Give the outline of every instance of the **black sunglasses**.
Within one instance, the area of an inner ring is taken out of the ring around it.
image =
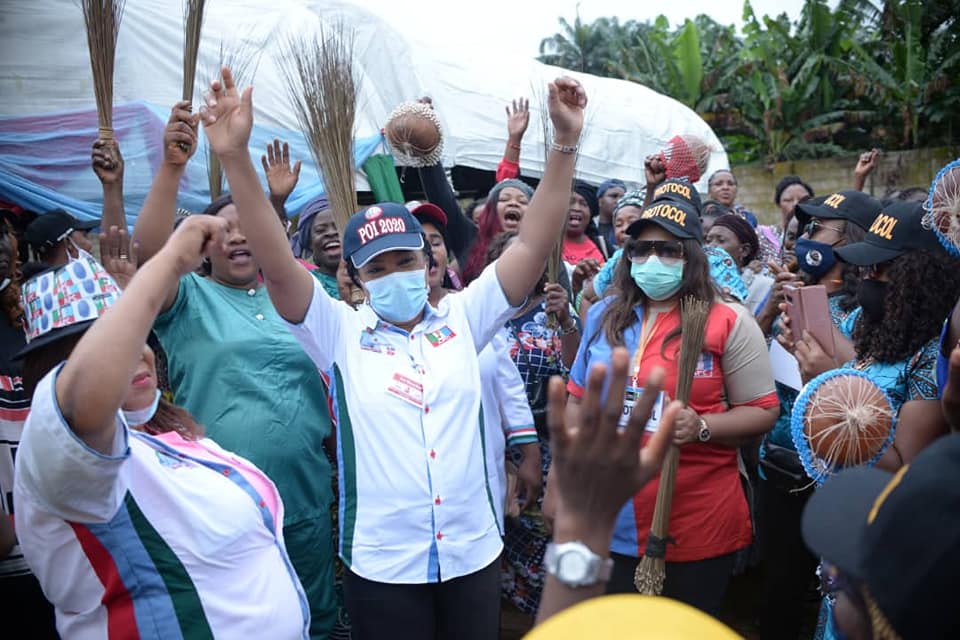
[[[645,261],[650,255],[655,254],[659,259],[674,260],[680,260],[683,256],[683,247],[682,243],[678,241],[658,240],[641,240],[633,243],[629,250],[628,256],[632,260],[636,260]]]
[[[808,237],[812,237],[818,229],[829,229],[841,235],[844,233],[844,229],[829,225],[817,219],[813,219],[804,227],[803,231]]]

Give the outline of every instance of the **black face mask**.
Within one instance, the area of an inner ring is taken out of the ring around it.
[[[859,284],[856,296],[865,318],[872,323],[879,323],[883,321],[887,291],[887,283],[881,281],[869,279],[864,279]]]

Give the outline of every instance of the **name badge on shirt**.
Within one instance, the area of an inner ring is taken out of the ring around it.
[[[386,389],[387,393],[418,408],[423,408],[423,387],[421,383],[398,372],[394,373]]]
[[[625,428],[628,422],[636,401],[640,398],[643,393],[643,388],[628,385],[625,390],[623,407],[623,411],[619,423],[620,428]],[[665,396],[662,390],[658,395],[655,401],[652,409],[651,416],[645,427],[645,431],[652,433],[657,432],[664,407]]]

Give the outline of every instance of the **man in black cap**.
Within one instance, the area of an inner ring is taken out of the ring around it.
[[[25,238],[36,258],[46,267],[56,267],[65,264],[81,250],[91,252],[93,248],[88,232],[98,226],[99,221],[81,221],[62,209],[53,209],[38,216],[26,229]]]
[[[960,571],[960,435],[942,437],[918,455],[914,462],[893,475],[876,468],[857,467],[839,472],[811,497],[803,516],[803,537],[810,548],[824,559],[822,580],[825,590],[832,593],[834,605],[829,624],[850,640],[886,639],[919,640],[960,637],[960,609],[952,604]]]

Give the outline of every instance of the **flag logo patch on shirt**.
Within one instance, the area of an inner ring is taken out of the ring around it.
[[[362,331],[360,338],[360,346],[361,350],[392,356],[396,354],[396,349],[392,345],[382,343],[374,333],[367,331]]]
[[[194,466],[188,461],[177,457],[161,450],[157,450],[156,453],[159,463],[163,466],[172,469],[176,469]]]
[[[694,377],[710,377],[714,375],[714,354],[707,352],[702,352],[698,358],[696,368],[694,373]]]
[[[456,335],[449,326],[445,325],[436,331],[426,334],[426,337],[432,346],[438,347],[448,342],[457,336]]]

